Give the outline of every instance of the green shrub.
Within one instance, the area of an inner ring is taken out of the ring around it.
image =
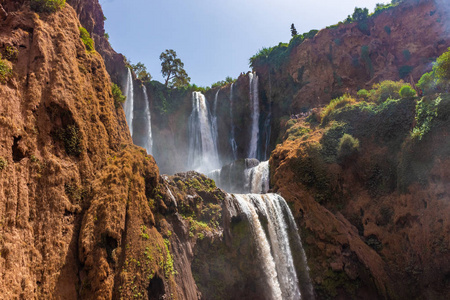
[[[385,26],[384,28],[385,32],[389,35],[391,35],[391,28],[389,26]]]
[[[444,53],[439,57],[438,58],[434,67],[433,68],[434,73],[435,71],[435,76],[438,80],[439,81],[443,82],[444,81],[450,81],[450,47],[448,51]]]
[[[327,121],[327,117],[329,116],[332,111],[347,105],[352,104],[356,102],[354,98],[347,94],[344,95],[344,96],[331,100],[330,104],[325,107],[321,114],[322,116],[322,123],[327,123],[324,121]]]
[[[7,161],[7,160],[2,157],[0,157],[0,170],[2,170],[6,168],[8,164]]]
[[[402,79],[409,75],[413,69],[415,67],[407,65],[404,65],[400,67],[398,71],[399,71],[399,75]]]
[[[2,59],[0,54],[0,83],[3,83],[7,81],[12,75],[12,70],[9,63],[5,60]]]
[[[12,62],[17,60],[18,56],[18,52],[19,52],[17,48],[13,46],[8,46],[10,45],[6,46],[4,53],[4,56],[7,60],[12,61]]]
[[[333,122],[327,129],[324,133],[320,141],[321,146],[321,153],[326,163],[335,163],[336,159],[338,147],[340,140],[344,134],[348,131],[349,127],[346,123],[337,122]]]
[[[402,86],[399,92],[400,97],[403,99],[412,98],[416,96],[416,91],[409,85],[405,85],[403,86]]]
[[[113,83],[112,82],[111,89],[115,105],[117,107],[121,104],[123,104],[126,100],[126,96],[123,95],[121,90],[119,86],[117,84]]]
[[[91,52],[95,50],[94,46],[94,42],[90,36],[89,32],[84,28],[82,27],[79,28],[80,33],[80,37],[84,44],[88,52]]]
[[[57,11],[65,6],[65,0],[31,0],[31,9],[37,12],[48,13],[52,13]]]
[[[424,94],[428,94],[436,92],[436,82],[434,78],[434,72],[430,72],[423,74],[419,81],[418,80],[417,86],[421,89]]]
[[[363,99],[366,100],[368,99],[370,95],[369,91],[366,90],[366,89],[362,89],[358,91],[357,94],[358,97]]]
[[[374,73],[374,69],[372,61],[370,57],[370,51],[369,46],[365,45],[364,44],[361,48],[361,58],[364,62],[366,67],[366,70],[367,72],[370,77],[373,77]]]
[[[344,162],[353,157],[358,153],[359,149],[359,140],[348,134],[344,134],[339,141],[337,156],[338,161],[343,162]]]
[[[82,152],[82,138],[78,128],[76,125],[69,125],[65,128],[60,128],[56,133],[56,137],[63,142],[66,152],[68,155],[72,155],[78,157]]]
[[[371,92],[370,100],[371,100],[378,103],[382,103],[388,99],[389,98],[395,99],[399,99],[400,95],[399,94],[400,89],[404,86],[404,82],[400,81],[396,82],[396,81],[387,80],[381,82],[377,84],[374,84],[373,89]]]

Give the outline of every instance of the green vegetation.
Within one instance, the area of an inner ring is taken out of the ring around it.
[[[366,89],[359,90],[357,94],[359,98],[366,101],[378,103],[382,103],[390,98],[393,99],[412,97],[416,94],[413,88],[408,84],[406,84],[402,81],[395,81],[387,80],[373,85],[373,87],[370,91],[364,90]],[[400,92],[403,88],[403,93],[404,97],[400,96]],[[414,95],[411,94],[414,93]]]
[[[416,92],[412,87],[408,85],[403,85],[405,86],[402,86],[399,92],[399,94],[402,99],[406,99],[415,97],[416,96]]]
[[[339,141],[337,156],[338,161],[343,162],[347,161],[348,159],[353,157],[358,153],[359,149],[359,140],[348,134],[344,134]]]
[[[60,140],[63,141],[66,152],[68,155],[72,155],[78,157],[82,152],[82,138],[78,128],[76,125],[68,125],[66,128],[62,129],[63,128],[59,129],[56,133],[56,137]]]
[[[143,82],[144,83],[149,82],[152,80],[152,76],[150,74],[147,70],[146,66],[143,63],[139,62],[136,64],[130,64],[130,67],[132,71],[136,74],[137,78]]]
[[[6,168],[8,164],[6,159],[2,157],[0,157],[0,170],[2,170]]]
[[[348,104],[355,103],[355,99],[346,93],[344,96],[331,100],[330,104],[327,105],[324,109],[321,115],[323,120],[327,119],[327,118],[333,110],[337,109],[344,106]]]
[[[2,58],[1,53],[0,56],[0,83],[3,83],[7,81],[12,75],[12,70],[8,62]]]
[[[215,88],[224,86],[231,83],[235,82],[236,80],[229,76],[228,76],[224,79],[226,80],[219,81],[217,82],[212,84],[211,87],[211,88]]]
[[[417,85],[422,91],[426,95],[443,92],[448,92],[450,88],[450,47],[447,52],[443,53],[437,60],[433,67],[432,71],[424,74],[419,81]]]
[[[17,60],[19,51],[18,50],[16,47],[7,45],[4,51],[4,56],[7,60],[12,61],[12,62]]]
[[[287,59],[292,49],[296,46],[300,45],[304,40],[308,39],[312,39],[318,32],[318,30],[312,30],[308,32],[300,35],[293,36],[289,43],[280,43],[276,46],[268,48],[262,48],[257,54],[250,58],[249,63],[250,67],[254,68],[255,66],[260,65],[269,64],[275,67],[280,67]]]
[[[140,234],[142,238],[148,240],[149,238],[149,234],[147,232],[147,227],[145,225],[141,225],[141,234]]]
[[[31,0],[30,5],[32,10],[43,13],[52,13],[57,11],[65,6],[65,0]]]
[[[367,72],[370,77],[373,77],[374,73],[374,69],[372,61],[370,57],[370,53],[369,46],[365,45],[361,47],[361,59],[364,61],[366,69]]]
[[[298,35],[298,33],[296,29],[294,24],[292,23],[290,28],[291,32],[291,36],[293,37],[297,35]]]
[[[408,76],[414,68],[413,66],[405,65],[404,65],[400,67],[398,71],[399,71],[399,74],[400,78],[404,79],[404,78]]]
[[[114,101],[115,106],[118,107],[126,101],[126,96],[123,95],[121,90],[119,86],[117,84],[113,83],[112,82],[111,89]]]
[[[177,274],[175,270],[174,271],[174,267],[173,263],[174,263],[173,259],[169,250],[170,245],[170,241],[168,239],[164,239],[164,243],[166,251],[165,261],[163,266],[166,279],[167,277],[168,279],[170,275],[174,275]]]
[[[165,81],[165,87],[174,87],[176,88],[189,86],[190,78],[184,69],[184,63],[178,58],[176,52],[171,49],[169,50],[165,50],[160,56],[162,70],[161,71],[162,75],[166,78]]]
[[[425,97],[417,103],[416,110],[416,124],[411,134],[412,138],[420,140],[428,133],[432,130],[432,128],[442,127],[443,124],[448,123],[450,116],[450,95],[446,94],[442,94],[433,99]]]
[[[80,37],[85,46],[87,51],[90,52],[95,51],[94,44],[94,42],[90,36],[89,32],[83,27],[80,27],[79,29],[80,33]]]

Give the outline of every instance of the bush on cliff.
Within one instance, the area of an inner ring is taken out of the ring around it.
[[[354,98],[347,94],[344,95],[344,96],[334,99],[330,101],[330,105],[329,103],[322,112],[322,123],[325,124],[329,122],[328,118],[332,111],[345,106],[349,104],[353,104],[357,101]]]
[[[126,100],[126,96],[123,95],[121,90],[119,86],[117,84],[113,83],[112,84],[111,89],[114,101],[116,107],[119,107],[119,105],[124,103]]]
[[[2,59],[1,54],[0,56],[0,83],[4,83],[5,82],[9,79],[12,74],[12,70],[10,67],[9,63],[5,60]]]
[[[407,99],[412,98],[416,96],[416,92],[412,87],[408,85],[405,85],[400,89],[399,94],[402,99]]]
[[[437,60],[433,67],[432,71],[424,74],[419,81],[417,85],[423,92],[423,93],[427,95],[435,93],[444,92],[448,92],[450,89],[450,47],[449,50],[441,55]]]
[[[65,6],[65,0],[31,0],[31,9],[37,12],[48,13],[52,13],[57,11]]]
[[[338,149],[337,154],[337,158],[339,162],[344,163],[355,156],[358,153],[360,144],[359,145],[359,140],[348,134],[344,134],[339,141]]]
[[[87,51],[90,52],[94,51],[95,50],[94,46],[94,42],[90,36],[89,32],[84,28],[82,27],[79,28],[80,33],[80,37],[85,46]]]

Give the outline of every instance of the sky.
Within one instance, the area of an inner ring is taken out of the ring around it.
[[[291,36],[290,27],[293,22],[299,34],[314,29],[321,29],[344,20],[348,15],[353,13],[355,7],[367,7],[372,13],[377,3],[386,3],[391,1],[372,0],[243,0],[100,0],[106,18],[105,29],[110,37],[109,41],[116,51],[123,54],[133,63],[143,62],[155,80],[163,81],[159,56],[165,49],[174,49],[184,64],[184,68],[191,78],[191,82],[201,86],[208,86],[229,76],[236,79],[241,72],[249,71],[248,60],[262,48],[274,46],[281,42],[289,42]]]

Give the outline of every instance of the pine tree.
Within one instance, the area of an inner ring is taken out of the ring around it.
[[[297,35],[298,35],[298,33],[293,23],[291,25],[290,31],[291,29],[291,36],[293,37]]]

